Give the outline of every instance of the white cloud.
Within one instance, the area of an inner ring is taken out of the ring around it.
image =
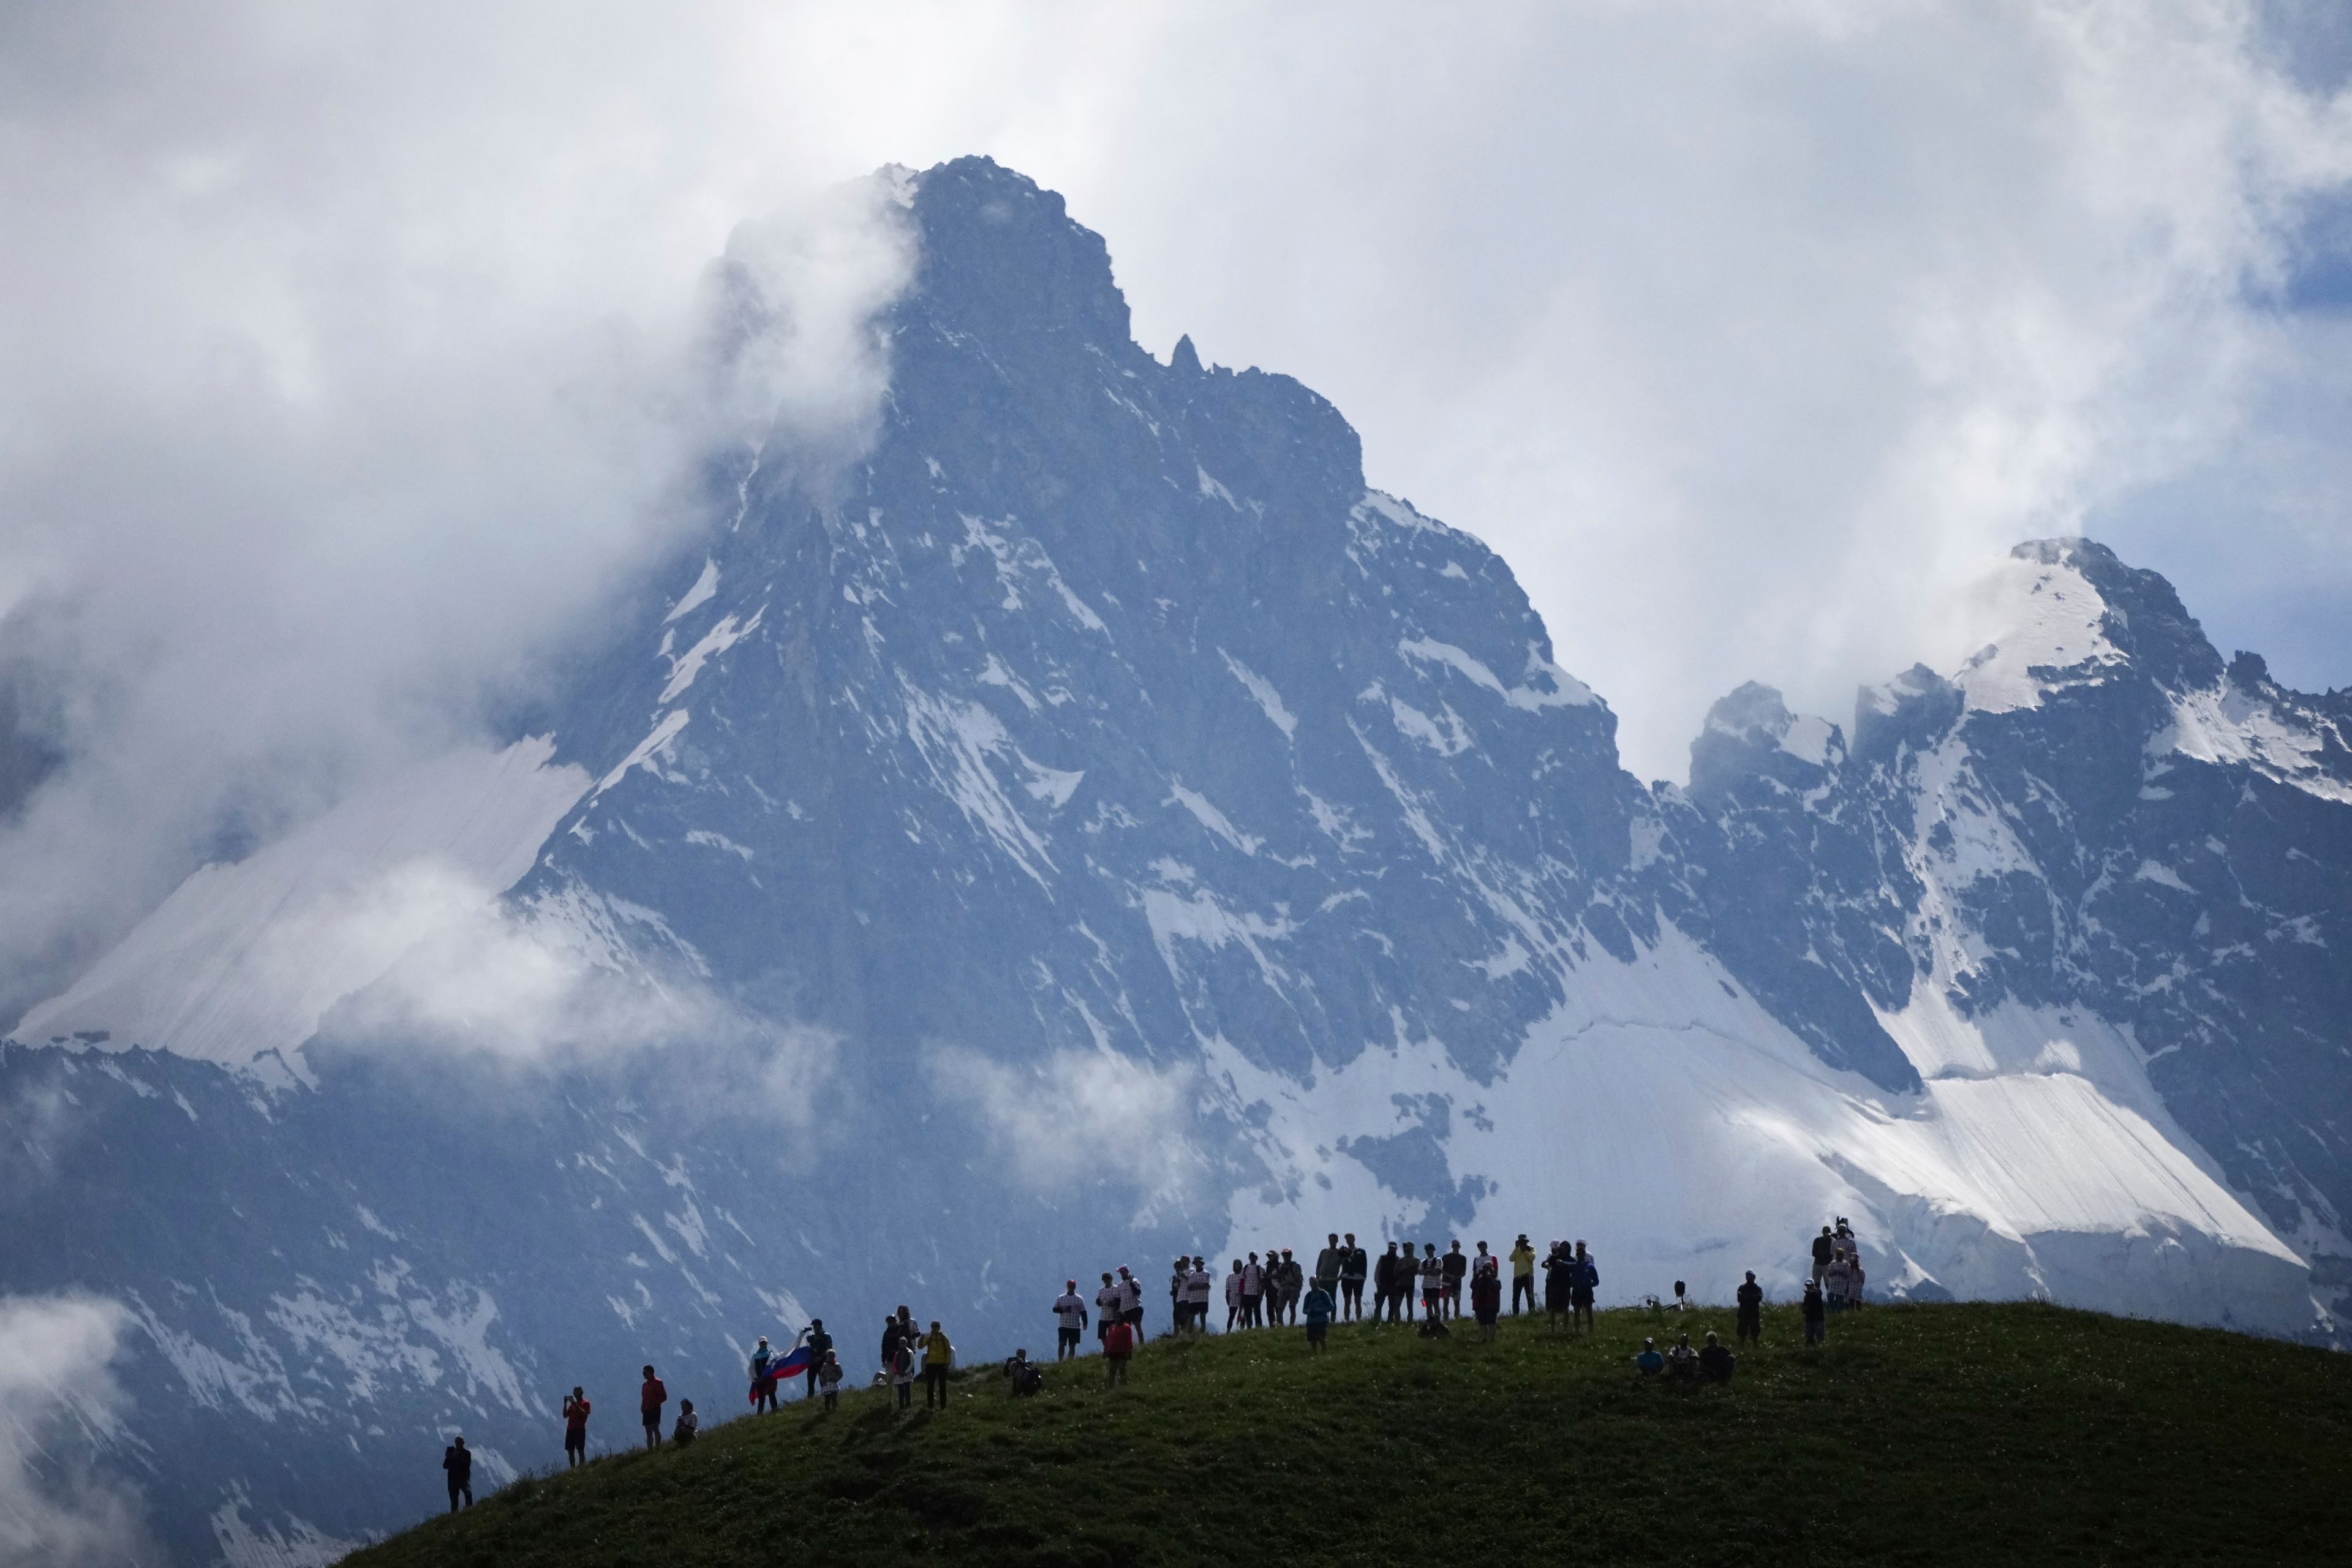
[[[971,1114],[1024,1184],[1050,1195],[1071,1195],[1105,1182],[1138,1192],[1144,1205],[1181,1196],[1202,1166],[1191,1137],[1196,1070],[1181,1064],[1163,1069],[1107,1049],[1066,1050],[1034,1066],[1011,1067],[965,1047],[941,1046],[927,1053],[927,1072],[943,1100]]]
[[[1753,677],[1822,711],[1916,658],[1957,658],[1933,618],[1942,590],[2015,539],[2083,525],[2175,576],[2222,639],[2261,646],[2282,598],[2299,605],[2286,679],[2352,680],[2340,628],[2352,575],[2336,428],[2341,327],[2264,303],[2296,261],[2303,214],[2352,174],[2352,100],[2333,79],[2287,70],[2251,5],[1756,4],[1054,8],[691,3],[653,10],[368,4],[320,12],[227,0],[207,5],[35,7],[0,43],[0,287],[17,306],[0,317],[0,678],[30,668],[34,723],[68,759],[0,843],[0,1014],[49,994],[227,835],[261,840],[526,698],[609,591],[632,580],[687,520],[680,460],[726,412],[694,358],[701,280],[730,238],[774,329],[722,393],[772,395],[811,439],[855,436],[883,363],[857,323],[908,265],[886,211],[815,195],[877,166],[985,151],[1069,195],[1073,214],[1107,235],[1144,341],[1295,374],[1362,428],[1371,479],[1498,545],[1551,624],[1561,662],[1611,700],[1636,769],[1673,775],[1708,702]]]
[[[67,1568],[111,1568],[155,1559],[135,1491],[93,1467],[97,1451],[125,1443],[127,1397],[110,1370],[131,1319],[119,1303],[89,1295],[0,1296],[0,1564]]]

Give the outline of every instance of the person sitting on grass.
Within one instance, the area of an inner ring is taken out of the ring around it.
[[[1667,1352],[1669,1376],[1678,1379],[1687,1379],[1696,1376],[1697,1354],[1689,1342],[1689,1335],[1685,1331],[1677,1336],[1676,1343]]]
[[[1633,1357],[1634,1363],[1644,1377],[1654,1377],[1662,1373],[1665,1365],[1665,1358],[1657,1351],[1654,1338],[1645,1338],[1643,1342],[1644,1349]]]
[[[1330,1288],[1318,1277],[1310,1283],[1305,1296],[1303,1306],[1307,1340],[1311,1352],[1321,1352],[1326,1348],[1328,1328],[1336,1310]]]
[[[1722,1345],[1717,1333],[1710,1331],[1706,1333],[1704,1345],[1698,1352],[1698,1368],[1701,1380],[1717,1383],[1729,1383],[1736,1365],[1736,1358],[1728,1349]]]
[[[1107,1368],[1107,1386],[1118,1386],[1126,1383],[1129,1363],[1134,1351],[1134,1332],[1131,1326],[1123,1321],[1112,1322],[1103,1337],[1103,1352]]]
[[[689,1399],[680,1401],[679,1413],[673,1426],[672,1440],[675,1445],[682,1447],[690,1445],[698,1434],[698,1418],[695,1414],[693,1402]]]

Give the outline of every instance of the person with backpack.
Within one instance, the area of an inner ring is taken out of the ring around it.
[[[1536,1310],[1536,1255],[1528,1236],[1520,1232],[1508,1257],[1512,1268],[1511,1313],[1518,1316],[1523,1295],[1530,1314]]]
[[[1330,1289],[1320,1279],[1310,1283],[1306,1292],[1303,1306],[1307,1339],[1311,1353],[1318,1353],[1325,1351],[1329,1325],[1338,1310]]]
[[[1494,1258],[1484,1251],[1485,1243],[1481,1242],[1479,1258],[1473,1265],[1469,1285],[1473,1315],[1478,1326],[1481,1342],[1490,1342],[1496,1336],[1502,1295],[1500,1277]]]
[[[451,1445],[446,1448],[443,1467],[446,1472],[450,1512],[455,1513],[461,1506],[470,1508],[473,1500],[470,1479],[472,1464],[472,1456],[462,1435],[455,1435]]]
[[[1343,1236],[1344,1250],[1339,1278],[1344,1321],[1356,1321],[1361,1318],[1362,1298],[1370,1268],[1370,1262],[1366,1250],[1358,1245],[1353,1232]]]
[[[675,1446],[682,1447],[691,1445],[698,1432],[698,1420],[691,1400],[680,1400],[679,1414],[674,1425],[671,1439]]]
[[[1087,1317],[1086,1302],[1078,1294],[1075,1279],[1066,1279],[1065,1292],[1053,1302],[1052,1310],[1056,1319],[1057,1361],[1075,1359],[1077,1355]]]
[[[591,1406],[582,1387],[576,1386],[562,1403],[562,1414],[565,1425],[564,1444],[568,1468],[585,1463],[585,1435]]]
[[[902,1334],[891,1340],[883,1369],[895,1391],[896,1409],[906,1410],[911,1408],[911,1388],[916,1376],[917,1360],[916,1342],[910,1337]]]
[[[948,1406],[948,1376],[953,1363],[954,1354],[952,1344],[944,1332],[940,1321],[932,1320],[929,1332],[921,1340],[927,1411],[935,1405],[943,1410]]]
[[[1111,1324],[1106,1332],[1103,1343],[1107,1373],[1107,1386],[1118,1386],[1126,1382],[1129,1363],[1134,1352],[1135,1341],[1132,1328],[1122,1321]]]
[[[1805,1344],[1809,1347],[1826,1342],[1826,1310],[1820,1283],[1814,1280],[1807,1280],[1800,1305],[1804,1326]]]
[[[823,1402],[823,1409],[829,1412],[836,1408],[844,1373],[835,1352],[828,1351],[818,1369],[818,1384]]]
[[[1585,1242],[1579,1240],[1576,1244],[1573,1276],[1571,1282],[1572,1331],[1589,1334],[1594,1331],[1593,1310],[1599,1278],[1597,1265],[1587,1250]],[[1575,1326],[1580,1322],[1580,1331]]]
[[[1026,1348],[1017,1348],[1013,1355],[1003,1365],[1003,1371],[1010,1384],[1012,1395],[1017,1399],[1035,1394],[1042,1388],[1042,1372],[1027,1356]]]
[[[1704,1344],[1697,1355],[1698,1374],[1703,1382],[1729,1383],[1736,1366],[1736,1358],[1730,1351],[1720,1343],[1717,1334],[1712,1331],[1706,1332]]]
[[[1744,1283],[1735,1291],[1738,1311],[1737,1336],[1742,1343],[1760,1342],[1760,1310],[1763,1300],[1763,1292],[1756,1279],[1755,1271],[1747,1271]]]
[[[1462,1250],[1458,1238],[1452,1238],[1447,1251],[1441,1258],[1444,1310],[1449,1317],[1458,1320],[1461,1311],[1464,1288],[1468,1269],[1468,1259]]]
[[[645,1447],[649,1449],[658,1448],[661,1439],[661,1416],[667,1399],[666,1386],[656,1375],[654,1367],[649,1364],[643,1367],[644,1381],[641,1386],[641,1413],[645,1432]]]

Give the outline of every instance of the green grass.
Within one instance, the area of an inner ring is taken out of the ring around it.
[[[2243,1336],[2029,1305],[1874,1307],[1832,1321],[1833,1343],[1807,1352],[1793,1309],[1775,1310],[1727,1388],[1639,1381],[1629,1363],[1642,1338],[1684,1325],[1635,1310],[1601,1314],[1595,1338],[1573,1341],[1509,1319],[1495,1345],[1341,1326],[1328,1354],[1311,1360],[1297,1329],[1150,1346],[1124,1390],[1105,1390],[1099,1359],[1050,1371],[1043,1395],[1014,1403],[991,1367],[961,1379],[944,1415],[895,1414],[884,1392],[847,1394],[833,1415],[803,1406],[718,1426],[688,1451],[625,1455],[513,1483],[461,1516],[434,1520],[346,1560],[354,1568],[417,1564],[567,1568],[765,1563],[2213,1563],[2352,1561],[2352,1357]],[[1698,1312],[1687,1322],[1729,1332],[1729,1313]]]

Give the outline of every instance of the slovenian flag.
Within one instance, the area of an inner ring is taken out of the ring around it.
[[[756,1403],[760,1395],[761,1383],[770,1380],[781,1381],[785,1378],[804,1373],[814,1363],[814,1354],[805,1342],[802,1342],[782,1356],[770,1362],[764,1373],[753,1379],[749,1394],[750,1402]]]

